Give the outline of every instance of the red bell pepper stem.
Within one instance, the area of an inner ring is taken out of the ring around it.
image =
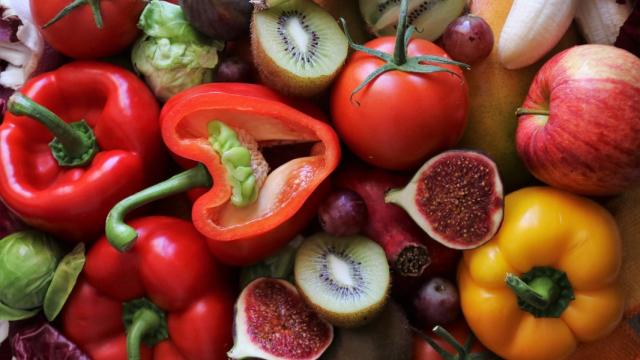
[[[137,310],[133,318],[133,322],[128,329],[126,337],[128,360],[140,360],[140,343],[145,335],[154,331],[161,325],[162,321],[161,317],[153,310],[146,308],[142,308]]]
[[[46,108],[38,104],[26,96],[20,93],[16,93],[9,99],[8,106],[8,111],[12,114],[18,116],[27,116],[32,119],[37,121],[48,128],[50,132],[54,134],[55,138],[51,141],[49,145],[55,158],[60,166],[75,167],[88,165],[99,150],[96,141],[95,136],[92,129],[83,121],[72,123],[67,123],[61,119],[55,114]]]
[[[204,165],[199,164],[194,167],[178,174],[166,180],[141,191],[122,200],[113,207],[107,216],[105,233],[107,238],[111,245],[120,251],[127,251],[133,244],[138,235],[135,230],[124,222],[124,217],[131,211],[151,202],[195,188],[202,187],[210,188],[213,184],[213,180]]]
[[[103,21],[101,13],[99,4],[99,0],[74,0],[74,1],[61,10],[57,15],[41,27],[44,29],[50,26],[62,18],[75,9],[85,4],[90,6],[91,8],[96,25],[101,30],[103,26]]]

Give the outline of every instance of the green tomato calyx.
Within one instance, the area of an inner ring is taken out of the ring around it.
[[[393,55],[387,53],[379,50],[373,49],[354,43],[348,32],[346,22],[342,17],[340,20],[349,43],[350,47],[357,51],[360,51],[383,60],[386,63],[374,71],[357,87],[353,91],[350,97],[352,102],[354,96],[372,81],[384,73],[391,71],[400,71],[410,73],[427,74],[432,73],[443,72],[451,74],[457,77],[461,78],[460,74],[447,68],[435,64],[441,64],[458,66],[463,69],[470,70],[470,66],[464,63],[455,61],[445,57],[431,55],[415,56],[409,57],[407,53],[407,49],[415,28],[408,25],[408,6],[409,0],[401,0],[399,21],[397,28],[396,41]]]

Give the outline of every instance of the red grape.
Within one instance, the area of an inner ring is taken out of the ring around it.
[[[443,43],[444,49],[454,60],[470,64],[477,62],[485,58],[491,53],[494,43],[494,38],[492,30],[485,20],[480,17],[472,15],[465,15],[458,18],[449,24],[443,35]]]
[[[355,192],[348,190],[339,190],[331,194],[322,204],[319,209],[319,221],[324,231],[331,235],[338,236],[343,236],[354,235],[360,232],[366,223],[367,219],[367,209],[363,199]]]
[[[449,280],[442,278],[435,277],[424,283],[414,299],[413,304],[418,320],[428,326],[441,325],[445,325],[455,321],[460,311],[460,305],[458,292],[456,286]]]

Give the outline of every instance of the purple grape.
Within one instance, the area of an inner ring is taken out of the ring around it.
[[[216,74],[214,80],[216,82],[251,82],[252,78],[252,72],[251,65],[242,59],[235,57],[231,57],[222,61],[219,66]]]
[[[414,299],[413,304],[416,315],[419,321],[428,326],[441,325],[445,325],[455,321],[460,311],[460,304],[458,292],[456,287],[451,281],[441,278],[435,277],[424,283]]]
[[[494,43],[494,38],[492,30],[485,20],[480,17],[472,15],[465,15],[458,18],[449,24],[443,35],[443,43],[444,49],[454,60],[469,64],[472,64],[484,59],[491,53]]]
[[[367,219],[367,209],[363,199],[355,192],[348,190],[339,190],[330,195],[319,208],[319,221],[324,231],[331,235],[338,236],[343,236],[354,235],[360,232],[366,223]]]

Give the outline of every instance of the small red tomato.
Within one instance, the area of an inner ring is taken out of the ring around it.
[[[59,14],[66,7],[74,2],[70,0],[30,0],[31,11],[35,22],[40,28],[44,38],[54,49],[72,58],[87,59],[92,59],[114,55],[124,50],[134,42],[139,34],[137,26],[138,19],[146,3],[144,0],[112,0],[108,1],[92,0],[86,0],[78,6],[72,9],[57,21],[44,28],[41,28]],[[92,5],[99,9],[101,28],[98,27],[99,20],[92,11]]]
[[[456,359],[461,360],[482,359],[486,359],[490,358],[490,354],[484,346],[478,341],[474,339],[472,343],[466,344],[472,335],[473,336],[465,322],[461,320],[447,326],[447,331],[455,340],[455,342],[445,337],[439,336],[430,331],[425,331],[424,335],[429,336],[432,341],[450,356],[444,357],[419,334],[415,334],[413,340],[413,360],[445,360]],[[459,350],[454,346],[460,346]]]
[[[373,52],[358,51],[349,59],[334,84],[331,96],[331,111],[334,124],[339,134],[350,150],[363,160],[379,167],[394,170],[404,170],[419,166],[430,156],[455,145],[461,137],[466,126],[468,107],[468,88],[459,65],[452,62],[445,51],[431,42],[420,39],[412,39],[403,51],[405,60],[393,54],[396,47],[403,46],[402,37],[382,37],[364,44],[368,48],[378,51],[378,56]],[[352,96],[353,92],[377,70],[385,66],[390,70],[375,77],[365,86]],[[388,59],[382,59],[379,52],[387,54]],[[425,56],[437,57],[435,61]]]

